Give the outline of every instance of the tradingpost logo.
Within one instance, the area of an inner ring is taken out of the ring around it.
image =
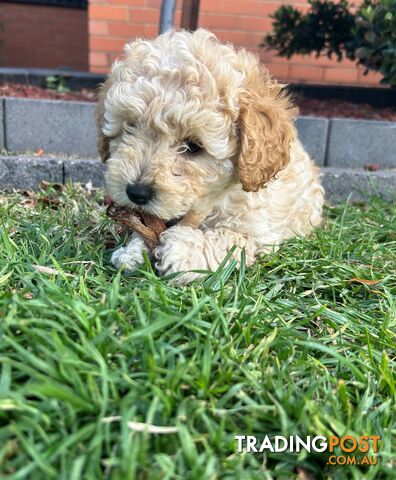
[[[254,436],[236,435],[237,447],[238,453],[262,453],[266,452],[279,453],[287,451],[298,453],[305,449],[308,453],[315,452],[319,453],[328,451],[329,455],[327,465],[376,465],[378,460],[378,444],[380,440],[380,436],[376,435],[364,435],[357,437],[347,435],[339,437],[337,436],[308,436],[304,438],[297,435],[288,437],[280,436],[276,436],[271,439],[267,434],[262,440]]]

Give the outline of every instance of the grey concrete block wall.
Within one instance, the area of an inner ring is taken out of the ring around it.
[[[57,183],[63,183],[63,161],[59,159],[40,157],[32,157],[20,156],[18,157],[0,157],[0,189],[8,189],[37,190],[41,180],[51,181]]]
[[[328,157],[328,166],[355,168],[362,167],[366,164],[378,163],[382,166],[387,167],[396,167],[396,122],[391,122],[367,120],[337,119],[332,119],[330,126],[327,159]]]
[[[97,145],[97,135],[94,116],[96,105],[92,103],[12,98],[4,98],[0,103],[0,147],[18,153],[43,149],[45,153],[63,154],[86,158],[98,158]],[[329,166],[355,168],[370,163],[378,163],[384,167],[396,167],[396,122],[388,122],[367,120],[333,119],[314,117],[299,117],[296,122],[299,138],[310,155],[319,166]],[[3,129],[1,124],[2,110],[4,119]]]
[[[94,117],[96,105],[84,102],[73,102],[46,100],[38,100],[14,98],[4,98],[6,139],[5,143],[8,150],[16,152],[34,151],[41,148],[47,153],[55,153],[93,157],[97,157],[97,136]]]
[[[308,153],[317,165],[321,166],[325,165],[327,139],[329,124],[329,120],[326,118],[310,117],[299,117],[296,122],[296,126],[299,138],[302,144]]]
[[[86,183],[91,182],[93,186],[100,187],[104,185],[104,179],[105,165],[98,160],[64,160],[64,180],[67,181]]]

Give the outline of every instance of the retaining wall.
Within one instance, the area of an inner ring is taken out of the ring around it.
[[[37,188],[40,179],[51,179],[58,182],[64,182],[68,180],[86,182],[90,181],[97,186],[103,185],[103,167],[97,159],[95,115],[96,105],[84,102],[73,102],[12,98],[2,98],[0,102],[0,148],[6,151],[7,155],[0,158],[0,188]],[[310,155],[324,171],[324,184],[330,198],[336,201],[346,198],[352,190],[356,192],[354,198],[361,199],[372,193],[376,193],[387,199],[393,198],[396,191],[396,122],[306,117],[299,117],[296,124],[301,141]],[[60,159],[30,156],[37,149],[42,149],[44,154],[65,155],[75,158]],[[380,171],[370,172],[363,170],[365,164],[380,164]]]

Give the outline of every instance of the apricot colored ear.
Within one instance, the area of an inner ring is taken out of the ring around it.
[[[290,157],[290,145],[296,136],[293,121],[297,113],[297,109],[293,108],[291,102],[282,86],[272,82],[265,70],[258,65],[255,72],[250,72],[246,86],[241,91],[239,97],[239,107],[240,153],[238,161],[238,168],[239,178],[245,191],[257,191],[274,178],[278,172],[288,164]]]

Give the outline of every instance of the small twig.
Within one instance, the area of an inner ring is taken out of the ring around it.
[[[152,250],[159,244],[159,236],[166,228],[165,222],[157,217],[156,217],[145,212],[139,212],[126,208],[117,206],[113,203],[108,206],[106,211],[107,215],[118,223],[139,234],[144,240],[148,247]]]

